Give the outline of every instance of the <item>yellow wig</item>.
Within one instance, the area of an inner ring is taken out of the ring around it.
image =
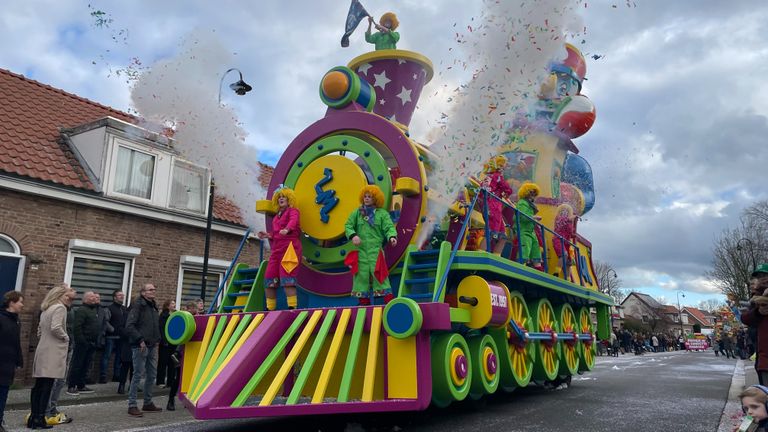
[[[392,24],[391,30],[393,31],[399,26],[399,22],[396,15],[392,12],[387,12],[381,16],[379,23],[383,27],[386,20],[390,20]]]
[[[484,169],[486,173],[495,172],[493,171],[501,170],[505,168],[507,164],[507,158],[502,155],[498,155],[491,158],[488,162],[484,164]]]
[[[374,206],[378,208],[382,208],[385,203],[385,198],[383,193],[379,187],[375,185],[366,185],[361,191],[359,197],[360,203],[363,204],[364,197],[366,193],[371,195],[374,199]]]
[[[295,208],[297,204],[297,200],[294,192],[292,189],[285,187],[276,190],[273,194],[272,200],[272,205],[276,212],[279,208],[278,201],[279,197],[283,196],[288,199],[288,206],[294,208]]]
[[[524,182],[520,187],[518,191],[518,198],[523,199],[527,197],[532,191],[535,191],[536,196],[540,195],[540,188],[535,183],[529,182]]]

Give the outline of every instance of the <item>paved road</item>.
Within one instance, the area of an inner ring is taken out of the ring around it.
[[[163,431],[313,431],[434,431],[457,430],[512,431],[553,431],[586,432],[638,430],[693,431],[716,431],[728,394],[736,361],[714,357],[709,350],[705,353],[689,353],[681,352],[650,354],[642,356],[626,355],[618,358],[600,357],[596,368],[590,373],[575,377],[570,388],[563,390],[550,390],[540,387],[522,389],[510,394],[495,395],[479,403],[460,403],[445,409],[430,409],[424,412],[356,416],[343,415],[294,418],[197,422],[184,410],[171,413],[147,414],[141,420],[127,416],[125,402],[111,402],[67,407],[67,412],[77,419],[73,424],[56,427],[58,431],[144,430]],[[20,430],[23,411],[6,412],[6,422],[11,430]],[[164,406],[166,400],[163,396],[156,401],[159,406]]]

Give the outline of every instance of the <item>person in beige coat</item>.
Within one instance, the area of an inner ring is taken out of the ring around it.
[[[42,312],[38,328],[38,344],[35,352],[32,375],[36,380],[31,392],[31,414],[27,423],[27,428],[38,429],[45,429],[52,428],[46,422],[44,415],[55,379],[62,378],[66,375],[66,364],[69,339],[67,332],[67,306],[71,305],[76,295],[75,291],[64,284],[56,286],[49,291],[41,305]]]

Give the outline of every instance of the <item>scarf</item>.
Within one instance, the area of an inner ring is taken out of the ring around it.
[[[376,207],[374,206],[362,206],[360,210],[363,215],[365,220],[369,223],[369,225],[373,227],[374,225],[374,219]]]

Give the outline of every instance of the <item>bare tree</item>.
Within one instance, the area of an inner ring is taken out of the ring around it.
[[[702,310],[710,313],[714,313],[720,310],[726,304],[721,300],[713,298],[709,299],[703,300],[699,302],[698,308]]]
[[[594,260],[594,266],[595,274],[597,281],[599,291],[612,297],[618,305],[625,298],[628,293],[621,289],[622,281],[618,277],[617,273],[610,263],[602,261]]]
[[[726,296],[733,299],[746,300],[749,296],[748,282],[754,267],[768,258],[768,218],[768,201],[761,201],[752,205],[744,211],[738,227],[725,229],[713,242],[713,253],[712,270],[707,274]]]

